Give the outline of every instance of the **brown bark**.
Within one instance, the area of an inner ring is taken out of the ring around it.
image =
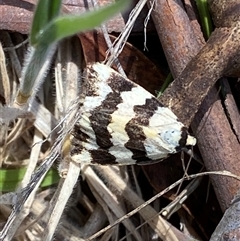
[[[236,73],[239,67],[240,57],[240,46],[238,40],[240,36],[240,26],[239,21],[236,21],[237,17],[233,18],[229,18],[232,22],[227,24],[223,21],[225,25],[216,29],[205,46],[201,49],[201,43],[197,41],[188,18],[180,1],[164,0],[158,0],[155,6],[155,11],[152,12],[153,19],[169,63],[174,76],[178,76],[172,84],[164,93],[160,99],[165,105],[170,107],[184,124],[189,126],[201,104],[201,107],[193,122],[193,128],[198,140],[198,145],[206,166],[210,170],[229,170],[236,174],[240,171],[237,164],[240,160],[238,153],[239,147],[239,143],[233,131],[232,130],[220,101],[217,97],[217,91],[213,89],[205,100],[206,96],[217,80],[225,74]],[[221,205],[222,210],[225,210],[239,187],[239,183],[232,179],[221,177],[211,177],[218,199]],[[228,3],[219,1],[221,5],[226,7]],[[200,50],[200,51],[194,58],[193,56]],[[188,27],[181,27],[186,24]],[[235,16],[240,16],[239,12]],[[173,55],[172,51],[176,52]],[[216,13],[221,11],[217,10]]]
[[[161,0],[157,0],[155,4],[154,11],[152,11],[152,17],[154,21],[157,32],[159,37],[169,65],[172,74],[175,78],[180,74],[188,62],[197,54],[201,47],[203,43],[202,37],[200,32],[199,38],[196,38],[195,32],[192,27],[191,23],[188,17],[180,0],[173,1]]]

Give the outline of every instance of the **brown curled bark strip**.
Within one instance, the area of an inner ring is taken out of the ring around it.
[[[229,121],[236,136],[238,140],[239,143],[240,141],[240,121],[239,123],[240,118],[240,114],[235,102],[230,86],[228,80],[225,78],[223,78],[222,82],[221,80],[223,90],[224,100],[224,104]]]
[[[32,13],[35,6],[35,5],[34,1],[27,1],[7,0],[2,0],[0,6],[0,29],[7,30],[16,31],[25,34],[29,33],[31,18],[32,20]]]
[[[239,164],[240,159],[238,154],[239,150],[239,143],[232,129],[223,107],[220,99],[217,98],[218,92],[217,88],[213,88],[203,102],[192,124],[192,128],[197,135],[198,142],[198,146],[205,164],[207,170],[227,170],[235,174],[239,174]],[[223,212],[228,207],[233,197],[239,188],[239,181],[221,176],[210,176],[211,180],[220,205]]]
[[[180,0],[172,1],[161,0],[156,0],[154,11],[152,11],[152,17],[154,21],[155,25],[157,31],[171,71],[174,77],[178,76],[186,65],[199,51],[201,46],[198,39],[196,37],[189,19]]]
[[[29,34],[31,24],[33,11],[35,7],[36,0],[2,0],[0,3],[0,29],[5,30],[9,30],[19,32],[23,34]],[[63,13],[69,13],[78,14],[86,11],[87,7],[87,1],[79,0],[63,0],[63,5],[62,9]],[[112,19],[107,22],[108,32],[115,32],[119,33],[123,28],[130,12],[126,12],[123,16],[119,14]],[[148,11],[146,7],[140,15],[132,31],[138,32],[142,32],[144,27],[143,23]],[[97,2],[101,5],[108,4],[113,2],[113,0],[100,0]],[[148,30],[153,31],[154,27],[152,21],[150,21],[147,28]],[[132,7],[136,4],[138,0],[132,0]]]
[[[206,44],[201,50],[201,43],[194,38],[193,30],[189,27],[179,27],[181,24],[191,26],[180,0],[158,0],[152,13],[153,19],[169,63],[174,76],[178,76],[168,89],[164,93],[159,100],[165,105],[169,106],[182,122],[187,126],[189,126],[200,106],[201,107],[192,125],[194,131],[197,135],[198,142],[198,146],[208,170],[227,170],[236,174],[240,172],[238,164],[240,160],[238,153],[239,147],[239,143],[233,131],[232,130],[220,101],[217,96],[217,90],[213,89],[209,95],[205,98],[208,93],[218,79],[223,76],[229,74],[235,74],[238,72],[240,60],[240,46],[239,42],[240,36],[239,11],[239,7],[231,7],[231,11],[227,11],[228,1],[219,1],[218,7],[224,7],[224,11],[215,10],[216,19],[221,23],[225,23],[223,27],[219,27],[215,30]],[[216,193],[222,209],[225,210],[239,187],[239,183],[232,179],[221,177],[211,177]],[[233,12],[234,8],[237,12],[234,18],[228,18],[233,22],[220,21],[221,16],[216,15],[219,13]],[[200,50],[201,51],[194,57],[192,56]],[[213,2],[216,6],[217,1]]]
[[[166,90],[161,98],[161,100],[165,105],[170,107],[175,113],[179,112],[178,115],[179,119],[189,126],[194,116],[198,110],[203,100],[216,81],[227,73],[231,72],[240,61],[240,47],[239,43],[240,33],[240,23],[238,23],[230,30],[228,27],[216,29],[212,34],[207,43],[195,57],[188,64],[179,77],[175,79],[174,83]]]

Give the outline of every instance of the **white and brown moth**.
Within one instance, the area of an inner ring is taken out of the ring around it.
[[[80,99],[80,106],[81,116],[73,128],[71,139],[71,156],[73,160],[79,163],[106,164],[116,164],[120,165],[150,163],[158,161],[165,158],[170,154],[178,152],[187,146],[192,146],[196,144],[196,139],[188,134],[187,130],[170,109],[165,107],[151,94],[143,88],[131,81],[125,78],[109,67],[100,63],[96,63],[87,66]]]

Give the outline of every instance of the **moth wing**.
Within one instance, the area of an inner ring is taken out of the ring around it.
[[[170,109],[163,107],[161,103],[152,95],[142,87],[125,78],[112,69],[100,63],[87,66],[86,76],[86,80],[83,85],[81,97],[81,106],[82,116],[78,121],[74,128],[73,135],[73,142],[72,155],[81,161],[102,164],[132,164],[147,158],[151,160],[166,158],[168,154],[176,152],[179,144],[185,145],[187,143],[182,142],[182,133],[187,135],[182,123],[180,123]]]
[[[134,164],[137,162],[132,159],[133,152],[125,146],[129,139],[127,134],[125,130],[126,116],[115,116],[106,128],[101,125],[101,121],[97,121],[93,123],[90,119],[92,115],[91,113],[84,113],[75,126],[72,132],[73,137],[72,140],[72,149],[71,154],[73,159],[78,162],[85,163],[108,164],[116,164],[121,165]],[[102,118],[102,120],[112,118],[108,111],[102,110],[94,113],[94,119]],[[145,158],[145,151],[143,146],[139,145],[137,148],[139,153],[140,153],[139,158]],[[135,147],[137,146],[135,143]]]

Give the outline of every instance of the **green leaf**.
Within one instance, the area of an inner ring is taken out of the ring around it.
[[[60,179],[59,174],[57,170],[53,168],[51,168],[47,173],[42,182],[40,186],[41,187],[47,187],[52,185],[58,183],[59,179]]]
[[[26,169],[24,166],[23,168],[13,169],[0,169],[0,192],[8,192],[16,190],[17,187],[19,183],[23,178],[25,174],[26,170]],[[59,176],[57,170],[52,168],[49,171],[46,175],[41,184],[41,187],[46,187],[54,184],[58,182],[59,180]]]
[[[60,11],[61,5],[61,0],[39,0],[35,10],[34,16],[32,24],[31,32],[30,37],[30,43],[33,44],[36,42],[36,37],[43,28],[52,20],[58,16]]]
[[[198,10],[201,22],[202,29],[203,29],[204,36],[207,40],[209,38],[213,30],[213,27],[211,18],[208,6],[208,4],[207,0],[196,0],[196,3]]]
[[[123,10],[129,5],[130,1],[128,0],[119,0],[117,2],[104,7],[98,8],[100,9],[90,11],[80,15],[68,15],[60,16],[52,20],[43,30],[39,32],[35,39],[34,44],[42,44],[47,45],[60,40],[64,38],[75,34],[80,32],[93,29],[98,26],[111,17]]]
[[[173,80],[173,77],[171,73],[169,73],[162,86],[160,90],[157,95],[157,98],[161,98],[160,97],[163,93],[165,90]]]
[[[6,180],[10,182],[13,181],[18,181],[22,179],[23,178],[26,171],[26,168],[19,168],[17,169],[0,169],[0,183],[2,183],[6,181]]]

